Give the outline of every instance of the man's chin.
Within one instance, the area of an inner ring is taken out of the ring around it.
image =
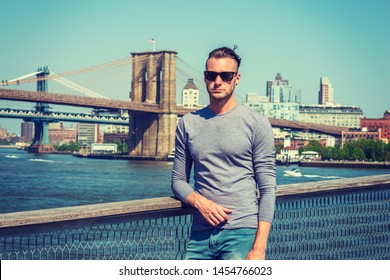
[[[227,96],[222,92],[214,92],[209,95],[214,99],[223,99]]]

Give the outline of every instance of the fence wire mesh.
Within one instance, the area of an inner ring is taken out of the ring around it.
[[[190,215],[151,219],[92,226],[78,229],[63,230],[39,233],[0,237],[2,248],[0,255],[0,259],[9,259],[14,260],[18,259],[61,260],[105,260],[138,259],[162,260],[167,259],[181,259],[184,253],[192,218]]]

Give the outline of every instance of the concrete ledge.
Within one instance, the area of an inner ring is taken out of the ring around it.
[[[156,198],[108,203],[58,208],[39,210],[0,214],[0,228],[12,227],[29,225],[50,223],[75,220],[96,218],[133,213],[180,209],[186,207],[178,200],[171,197],[163,197],[161,198]]]

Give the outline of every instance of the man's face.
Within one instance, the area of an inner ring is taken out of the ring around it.
[[[240,79],[240,73],[236,73],[230,82],[222,79],[219,74],[214,80],[209,80],[205,78],[206,87],[210,97],[210,101],[211,99],[220,100],[230,98],[234,92],[235,87],[238,83]],[[237,66],[237,62],[233,58],[227,57],[222,58],[209,58],[206,64],[207,71],[211,71],[220,73],[223,72],[236,72],[238,71]]]

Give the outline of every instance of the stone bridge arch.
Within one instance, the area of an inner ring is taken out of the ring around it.
[[[134,111],[129,112],[130,119],[129,128],[129,151],[131,156],[145,158],[149,157],[160,158],[166,157],[170,153],[174,147],[175,133],[177,120],[176,95],[176,59],[177,51],[157,51],[137,53],[131,53],[132,57],[132,72],[131,91],[130,95],[131,101],[159,105],[160,113],[150,113]]]

